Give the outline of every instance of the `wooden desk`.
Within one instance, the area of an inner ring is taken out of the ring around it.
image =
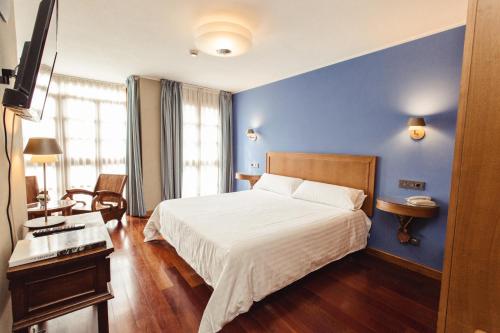
[[[400,225],[397,236],[401,244],[406,244],[419,245],[419,240],[413,237],[409,231],[410,225],[416,218],[430,218],[437,215],[439,208],[438,206],[430,207],[409,205],[404,198],[377,198],[376,207],[380,210],[391,213],[398,219]]]
[[[260,179],[261,175],[257,175],[247,174],[239,172],[236,172],[235,175],[235,179],[240,180],[245,180],[249,182],[250,188],[251,189],[252,189],[256,182]]]
[[[111,284],[109,255],[114,251],[113,245],[99,211],[94,213],[85,214],[68,217],[66,224],[86,223],[86,228],[98,228],[98,232],[102,232],[107,242],[106,247],[66,256],[9,268],[7,274],[12,300],[13,322],[13,331],[27,333],[31,325],[37,324],[92,305],[98,305],[98,325],[100,333],[108,333],[108,316],[107,301],[113,298]],[[32,234],[28,233],[25,238],[33,238]]]

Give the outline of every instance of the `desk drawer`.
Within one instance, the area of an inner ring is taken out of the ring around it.
[[[26,282],[25,296],[27,312],[37,311],[50,306],[56,306],[60,303],[69,302],[95,293],[97,288],[97,268],[94,264],[86,267],[77,267],[58,274],[48,275],[38,279],[34,275],[34,279]]]
[[[65,310],[104,297],[109,293],[108,289],[110,261],[106,252],[101,255],[78,257],[68,261],[61,261],[51,265],[44,265],[14,272],[16,278],[10,281],[10,286],[15,322],[23,318],[35,318],[61,309]]]

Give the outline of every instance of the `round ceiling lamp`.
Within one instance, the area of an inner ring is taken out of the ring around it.
[[[229,57],[241,55],[249,50],[252,44],[252,36],[250,31],[244,27],[238,24],[227,22],[214,22],[210,23],[204,24],[197,28],[195,38],[195,44],[198,49],[203,52],[210,55],[224,57]]]

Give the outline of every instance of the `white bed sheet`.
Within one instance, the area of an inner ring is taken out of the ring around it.
[[[163,237],[176,249],[178,253],[214,290],[204,311],[198,332],[216,332],[239,314],[248,311],[253,303],[333,261],[366,247],[371,222],[362,210],[352,211],[292,198],[261,190],[253,190],[219,195],[163,201],[157,206],[144,229],[145,242]]]

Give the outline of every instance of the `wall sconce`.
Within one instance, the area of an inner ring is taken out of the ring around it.
[[[423,139],[425,136],[425,130],[423,127],[427,126],[426,125],[424,118],[420,117],[410,117],[407,124],[409,128],[410,137],[414,140],[417,141]]]
[[[249,140],[253,141],[257,140],[257,135],[254,130],[255,129],[247,129],[246,133],[246,137],[247,136]]]

